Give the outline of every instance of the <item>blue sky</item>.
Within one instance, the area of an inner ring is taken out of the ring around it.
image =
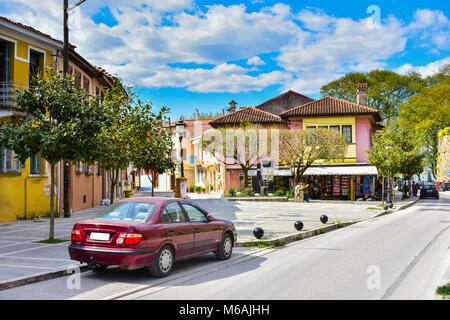
[[[349,72],[358,71],[364,72],[379,68],[387,69],[402,73],[416,71],[425,76],[437,71],[440,66],[449,63],[450,4],[444,1],[375,1],[289,1],[251,0],[247,1],[161,0],[88,0],[71,13],[70,22],[71,28],[70,41],[77,46],[77,51],[95,65],[103,67],[137,89],[145,99],[152,101],[155,107],[168,106],[171,110],[171,119],[177,119],[182,114],[191,115],[197,107],[201,112],[221,112],[230,100],[238,101],[238,107],[257,105],[285,91],[291,89],[313,98],[319,98],[321,86]],[[10,0],[0,4],[0,14],[18,22],[30,25],[57,38],[62,39],[61,0]],[[68,0],[72,5],[76,0]]]

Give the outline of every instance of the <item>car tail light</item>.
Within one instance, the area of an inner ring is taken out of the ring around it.
[[[71,239],[72,241],[81,242],[83,240],[82,237],[82,231],[79,229],[74,228],[72,231],[71,235]]]
[[[116,241],[116,244],[122,245],[123,244],[128,245],[132,245],[136,244],[140,242],[142,238],[142,234],[134,233],[120,233]]]

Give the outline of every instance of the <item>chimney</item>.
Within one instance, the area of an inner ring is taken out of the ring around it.
[[[236,107],[237,103],[233,100],[230,102],[229,103],[230,107],[226,110],[230,113],[232,113],[236,111]]]
[[[222,110],[222,116],[226,115],[225,114],[225,110],[223,108]]]
[[[364,106],[367,106],[367,83],[360,83],[356,85],[357,91],[357,103]]]

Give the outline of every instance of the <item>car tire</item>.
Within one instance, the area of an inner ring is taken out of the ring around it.
[[[150,272],[152,276],[157,277],[164,277],[168,275],[171,271],[174,263],[174,252],[170,245],[164,245],[155,257],[152,265],[150,268]]]
[[[233,248],[233,240],[230,234],[229,233],[225,233],[220,244],[218,249],[214,252],[218,260],[228,260],[231,256]]]

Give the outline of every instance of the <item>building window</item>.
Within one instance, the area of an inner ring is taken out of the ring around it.
[[[96,167],[97,171],[97,175],[102,175],[102,169],[99,165],[98,163]]]
[[[348,143],[352,143],[352,126],[350,125],[343,125],[342,128],[342,133],[346,139],[347,144]]]
[[[334,130],[335,131],[340,132],[340,126],[339,125],[337,126],[330,126],[330,130]]]
[[[90,164],[86,163],[84,165],[84,171],[86,175],[92,175],[93,173],[93,165],[88,165]]]
[[[99,106],[101,102],[100,90],[99,87],[96,86],[95,89],[96,100],[97,106]]]
[[[37,52],[33,51],[30,51],[29,72],[29,85],[33,87],[34,82],[37,77],[40,77],[42,68],[41,65],[41,54]]]
[[[75,171],[78,175],[79,174],[83,173],[83,162],[77,162],[76,166],[75,167]]]
[[[81,73],[77,70],[74,71],[75,79],[75,84],[79,87],[81,88],[81,77],[82,77]]]
[[[84,77],[83,78],[83,87],[88,93],[90,90],[90,82],[88,78]]]
[[[11,150],[6,149],[4,148],[0,148],[0,172],[7,173],[20,173],[20,163],[18,159],[16,158],[15,153]]]
[[[32,156],[34,157],[30,157],[30,174],[41,174],[41,158],[37,156]]]
[[[0,82],[8,82],[12,80],[11,73],[11,54],[14,50],[13,45],[7,42],[1,41],[0,42]],[[1,92],[0,93],[4,94],[5,93]]]
[[[316,127],[314,126],[307,126],[307,128],[306,126],[307,130],[316,130]]]

